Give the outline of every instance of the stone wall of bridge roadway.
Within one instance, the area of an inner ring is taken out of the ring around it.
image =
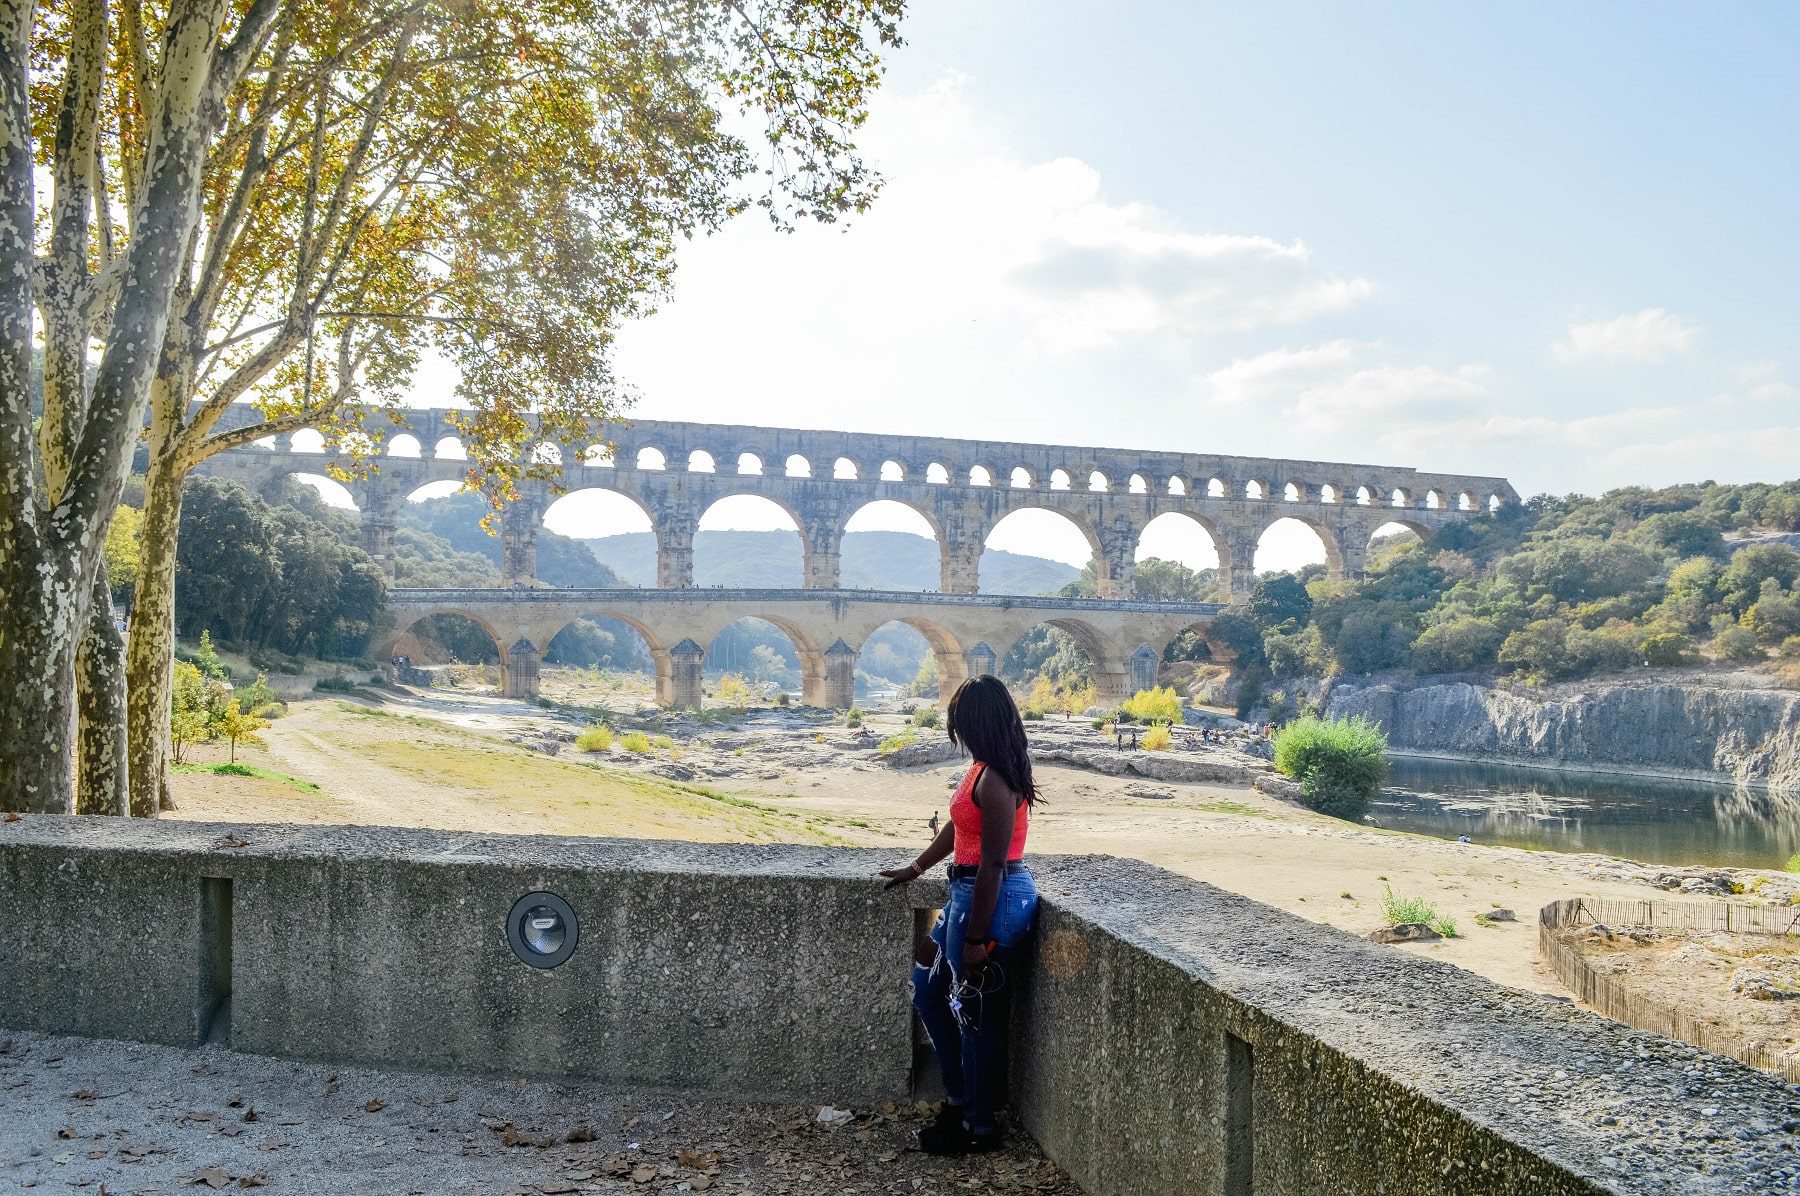
[[[731,426],[639,420],[607,431],[609,447],[547,444],[536,449],[562,463],[561,489],[615,491],[640,507],[657,539],[658,587],[678,589],[694,585],[693,543],[701,516],[720,499],[747,494],[767,499],[788,513],[801,537],[805,588],[838,589],[842,538],[849,519],[873,501],[897,502],[920,514],[940,545],[940,591],[973,594],[980,590],[980,559],[988,537],[1002,520],[1022,509],[1050,510],[1068,519],[1088,540],[1103,597],[1130,597],[1137,548],[1149,523],[1170,513],[1190,520],[1208,536],[1218,554],[1225,598],[1241,602],[1253,585],[1256,548],[1267,527],[1286,517],[1305,523],[1321,537],[1332,577],[1360,576],[1372,535],[1394,522],[1428,538],[1445,526],[1519,497],[1502,478],[1428,473],[1403,467]],[[391,568],[394,525],[401,502],[428,483],[466,480],[467,464],[443,411],[409,412],[405,447],[419,455],[376,457],[377,471],[346,483],[363,517],[365,548]],[[263,489],[294,473],[322,474],[351,463],[331,452],[296,452],[290,436],[269,447],[247,447],[206,461],[203,471]],[[556,496],[547,482],[527,483],[502,519],[502,570],[508,583],[535,577],[537,531]]]
[[[559,631],[582,617],[612,617],[641,634],[656,665],[658,700],[670,706],[699,706],[705,654],[720,633],[742,618],[771,621],[790,638],[801,661],[804,703],[839,710],[852,704],[855,660],[870,635],[890,621],[909,625],[923,634],[936,658],[945,698],[967,676],[994,671],[1020,636],[1044,623],[1072,634],[1091,660],[1098,700],[1111,704],[1152,683],[1166,646],[1182,632],[1209,627],[1218,605],[856,591],[758,590],[582,590],[525,588],[510,590],[392,590],[388,597],[393,626],[370,647],[375,659],[388,659],[398,637],[424,617],[458,613],[482,625],[499,645],[508,694],[524,697],[537,693],[537,665]]]

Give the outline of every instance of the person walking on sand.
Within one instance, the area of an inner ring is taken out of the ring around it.
[[[949,821],[911,865],[881,871],[888,888],[908,884],[950,855],[948,904],[935,922],[924,957],[914,961],[910,986],[914,1005],[927,1029],[943,1078],[947,1100],[933,1123],[919,1133],[920,1148],[934,1155],[958,1155],[995,1150],[1002,1140],[997,1115],[1006,1100],[1010,1015],[1022,945],[1034,927],[1039,894],[1023,857],[1030,812],[1038,800],[1023,723],[1010,693],[997,677],[986,675],[964,681],[948,704],[948,737],[974,760],[952,798]]]

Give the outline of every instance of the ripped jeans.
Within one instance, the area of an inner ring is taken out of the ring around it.
[[[974,891],[974,879],[951,880],[948,901],[930,935],[939,948],[931,967],[914,963],[911,986],[913,1002],[925,1027],[941,1069],[948,1102],[961,1108],[964,1124],[976,1134],[994,1130],[995,1116],[1006,1100],[1010,1017],[1016,968],[1020,965],[1023,944],[1035,925],[1038,897],[1034,879],[1021,862],[1009,864],[989,927],[989,936],[997,944],[987,967],[963,976],[961,957]]]

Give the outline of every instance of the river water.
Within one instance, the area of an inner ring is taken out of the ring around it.
[[[1711,865],[1781,869],[1800,848],[1800,797],[1724,785],[1582,774],[1524,767],[1394,758],[1388,792],[1372,803],[1370,815],[1380,826],[1452,839],[1467,835],[1473,842],[1571,852],[1588,852],[1671,865]]]

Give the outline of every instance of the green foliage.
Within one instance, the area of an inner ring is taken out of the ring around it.
[[[608,751],[614,744],[614,733],[611,728],[600,724],[594,724],[583,729],[576,738],[575,745],[580,752],[595,753]]]
[[[1639,653],[1647,664],[1660,667],[1671,667],[1684,663],[1691,643],[1688,637],[1678,632],[1662,631],[1652,633],[1644,637],[1639,644]]]
[[[650,737],[642,731],[635,731],[624,734],[619,740],[619,744],[625,751],[637,754],[644,754],[652,751],[652,745]]]
[[[216,636],[230,643],[287,652],[354,657],[362,651],[385,599],[385,582],[377,565],[356,546],[356,524],[324,505],[311,488],[293,481],[277,492],[277,506],[232,481],[196,476],[187,482],[182,509],[176,573],[176,625],[185,637]]]
[[[1783,640],[1779,647],[1779,655],[1784,659],[1800,659],[1800,634]]]
[[[878,750],[881,755],[886,756],[901,749],[914,745],[917,741],[917,735],[916,730],[909,728],[885,738],[878,744]]]
[[[1251,618],[1261,626],[1272,627],[1291,620],[1298,624],[1304,624],[1312,612],[1313,601],[1306,588],[1294,574],[1281,573],[1261,576],[1255,583],[1248,611]]]
[[[135,577],[139,566],[142,519],[142,511],[132,506],[118,506],[109,527],[104,545],[104,564],[109,588],[120,607],[129,606],[135,586]]]
[[[921,661],[909,689],[911,694],[918,697],[937,696],[940,686],[938,665],[935,653],[928,651]]]
[[[1327,719],[1307,715],[1278,730],[1274,738],[1274,765],[1280,773],[1301,781],[1305,804],[1322,813],[1351,820],[1359,820],[1387,777],[1386,736],[1378,725],[1364,718]]]
[[[938,708],[934,706],[922,706],[916,710],[912,716],[911,720],[914,725],[921,728],[937,728],[941,722],[941,714]]]
[[[355,694],[359,692],[360,687],[350,678],[339,676],[319,678],[314,685],[315,692],[350,694]]]
[[[1459,937],[1457,924],[1453,918],[1448,915],[1440,915],[1431,922],[1431,926],[1444,938],[1452,939]]]
[[[1800,852],[1796,852],[1790,856],[1785,865],[1784,870],[1791,873],[1800,873]]]
[[[754,692],[748,682],[737,674],[727,673],[720,678],[716,688],[716,695],[719,700],[727,705],[741,708],[748,706],[754,697]]]
[[[1457,615],[1426,627],[1412,644],[1413,665],[1421,673],[1451,673],[1489,669],[1497,663],[1498,652],[1506,636],[1505,630],[1494,622],[1466,614]]]
[[[860,728],[865,723],[865,712],[859,707],[853,706],[844,713],[844,725],[848,728]]]
[[[1759,645],[1756,635],[1746,628],[1733,625],[1720,632],[1713,640],[1714,650],[1721,659],[1736,663],[1751,663],[1764,659],[1764,649]]]
[[[1150,727],[1142,737],[1141,745],[1144,749],[1154,751],[1164,751],[1172,749],[1172,733],[1168,724],[1164,723],[1159,723]]]
[[[221,680],[229,680],[229,671],[219,657],[209,631],[202,629],[193,662],[203,677]]]
[[[1182,721],[1183,716],[1182,701],[1172,686],[1139,691],[1124,703],[1122,711],[1135,721],[1152,724],[1168,724]]]
[[[1433,902],[1423,897],[1402,897],[1395,893],[1391,886],[1384,886],[1382,901],[1382,915],[1386,924],[1392,926],[1411,924],[1434,924],[1439,916]]]

